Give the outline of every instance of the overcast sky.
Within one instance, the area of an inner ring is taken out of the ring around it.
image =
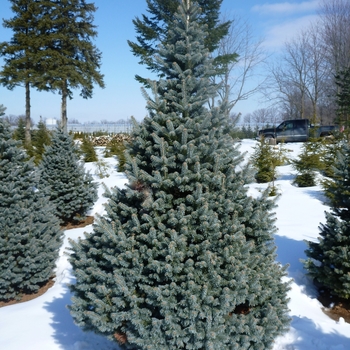
[[[68,101],[68,119],[77,118],[81,123],[105,119],[110,121],[124,119],[133,116],[138,120],[142,120],[147,113],[145,107],[145,101],[141,93],[139,83],[135,81],[134,76],[138,74],[145,77],[150,77],[149,72],[142,66],[138,64],[138,59],[132,55],[126,40],[135,41],[135,34],[132,19],[146,12],[146,0],[95,0],[95,4],[98,8],[95,14],[95,23],[98,27],[98,37],[94,42],[102,54],[102,65],[101,70],[105,77],[106,89],[96,87],[92,99],[84,100],[79,95],[79,91],[75,91],[73,99]],[[223,0],[222,12],[246,18],[252,25],[256,36],[265,38],[264,47],[273,55],[283,47],[283,43],[316,18],[319,0],[305,1],[292,0],[285,1]],[[31,110],[33,121],[38,122],[40,117],[47,118],[59,118],[61,96],[57,93],[31,91]],[[0,86],[0,103],[7,107],[6,114],[20,115],[25,113],[25,92],[23,87],[17,87],[12,91]],[[257,98],[252,98],[248,101],[237,104],[233,112],[245,114],[261,107]],[[6,0],[0,0],[0,19],[10,19],[13,15],[10,8],[10,2]],[[0,26],[0,42],[11,40],[12,31]],[[0,66],[3,62],[0,57]]]

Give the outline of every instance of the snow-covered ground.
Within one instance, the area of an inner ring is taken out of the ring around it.
[[[273,350],[345,350],[350,349],[350,326],[341,319],[337,322],[331,319],[322,312],[322,306],[316,298],[316,290],[305,275],[300,259],[305,258],[304,250],[306,246],[303,240],[317,240],[319,223],[325,221],[324,211],[329,209],[324,203],[324,197],[321,187],[297,188],[291,184],[296,171],[289,165],[278,167],[278,179],[275,183],[281,194],[277,202],[276,214],[278,231],[275,237],[277,248],[278,260],[283,264],[289,264],[288,274],[293,280],[289,294],[290,300],[289,306],[292,319],[291,327],[288,333],[276,339]],[[91,225],[84,228],[66,231],[64,243],[57,263],[56,282],[45,294],[33,300],[23,303],[0,308],[0,350],[7,350],[105,350],[120,349],[117,345],[93,333],[85,333],[74,324],[66,306],[70,303],[71,295],[66,285],[73,282],[70,265],[64,252],[68,244],[68,238],[82,237],[84,231],[89,232],[93,229]],[[108,164],[110,177],[101,179],[96,176],[96,181],[103,182],[109,187],[115,186],[122,187],[126,181],[124,175],[115,171],[116,160],[112,158],[104,159]],[[99,191],[99,198],[90,214],[103,213],[103,204],[106,200],[102,195],[104,191],[101,185]],[[290,157],[296,157],[300,149],[301,143],[287,144]],[[250,153],[256,141],[248,140],[243,140],[241,144],[241,150]],[[254,195],[267,185],[252,184],[249,189],[250,193]],[[85,165],[94,175],[96,168],[93,163]]]

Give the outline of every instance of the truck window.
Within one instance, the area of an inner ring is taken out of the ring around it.
[[[285,122],[283,122],[275,129],[278,131],[283,131],[285,127]]]
[[[293,130],[293,121],[284,121],[286,122],[282,122],[276,129],[276,131],[282,132],[283,131],[289,130]]]

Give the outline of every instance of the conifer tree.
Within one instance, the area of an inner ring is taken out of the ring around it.
[[[59,226],[59,221],[55,215],[53,206],[44,195],[42,191],[37,191],[38,177],[32,161],[26,161],[26,155],[22,148],[18,147],[19,142],[12,139],[9,126],[0,118],[0,301],[20,298],[24,294],[34,293],[52,277],[55,264],[62,241],[62,233]]]
[[[338,88],[337,99],[337,124],[347,129],[346,131],[347,133],[350,126],[350,68],[346,68],[339,73],[335,78],[335,81]]]
[[[302,151],[296,160],[293,161],[294,168],[298,171],[298,173],[294,181],[299,187],[307,187],[316,185],[316,177],[317,171],[321,171],[325,169],[325,164],[323,160],[324,153],[325,155],[323,144],[319,140],[311,138],[308,142],[304,143],[301,148]]]
[[[0,117],[5,115],[5,111],[7,108],[2,104],[0,104]]]
[[[256,146],[254,147],[254,151],[251,158],[253,165],[256,169],[255,179],[259,183],[264,183],[273,181],[276,177],[277,156],[268,141],[263,138],[261,138]]]
[[[318,242],[307,241],[308,247],[306,254],[309,258],[304,262],[306,269],[317,285],[328,289],[332,294],[342,298],[350,299],[350,263],[349,259],[350,243],[350,147],[348,143],[344,143],[342,148],[339,152],[334,167],[334,181],[328,183],[325,193],[329,197],[331,204],[331,211],[326,213],[326,224],[320,224],[320,237]]]
[[[83,163],[79,161],[78,150],[74,143],[71,136],[67,134],[61,129],[57,129],[53,134],[50,145],[45,147],[45,151],[43,155],[41,163],[39,165],[39,169],[41,173],[39,188],[47,192],[51,201],[56,205],[56,214],[60,219],[62,224],[79,220],[84,219],[87,212],[92,206],[97,199],[97,183],[93,182],[93,178],[89,173],[85,171]]]
[[[49,145],[51,142],[51,136],[49,131],[46,126],[45,121],[44,123],[40,117],[40,120],[37,126],[37,129],[33,135],[32,139],[32,148],[34,159],[35,164],[39,164],[42,158],[43,154],[45,150],[45,146]]]
[[[199,8],[189,0],[183,0],[175,19],[175,24],[156,58],[166,78],[153,83],[154,98],[147,97],[149,116],[139,125],[135,122],[132,136],[134,141],[127,146],[125,167],[129,183],[125,189],[114,188],[110,193],[105,215],[99,218],[92,233],[72,244],[70,261],[77,281],[71,287],[74,295],[70,309],[76,323],[85,329],[94,331],[115,340],[125,349],[271,349],[274,338],[287,328],[289,321],[287,314],[287,284],[281,282],[281,277],[285,275],[284,268],[275,262],[273,203],[264,196],[257,199],[248,196],[245,184],[253,179],[250,168],[241,166],[242,156],[229,135],[226,100],[216,108],[207,109],[209,99],[215,96],[216,88],[209,83],[212,67],[204,44],[205,32],[198,22]]]
[[[25,141],[25,135],[26,125],[25,121],[23,117],[19,117],[18,122],[17,128],[15,129],[13,134],[13,138],[18,141],[22,141],[22,145],[24,145]]]
[[[82,143],[80,147],[80,149],[83,155],[84,162],[94,162],[98,161],[98,159],[93,143],[89,135],[84,134],[83,136]]]
[[[106,146],[105,153],[105,157],[107,157],[116,156],[118,161],[117,170],[119,172],[124,172],[125,170],[125,160],[126,162],[125,153],[126,145],[128,142],[132,142],[132,140],[127,136],[126,136],[122,138],[118,138],[116,137],[111,139]]]
[[[25,142],[26,148],[30,146],[31,140],[30,127],[31,127],[30,104],[30,88],[42,77],[42,73],[38,69],[38,63],[43,56],[43,50],[39,49],[41,44],[39,27],[38,26],[40,14],[40,9],[39,2],[34,0],[9,0],[12,5],[11,8],[15,15],[12,19],[2,21],[5,28],[13,29],[13,36],[9,42],[4,42],[0,43],[0,57],[2,55],[5,63],[0,74],[0,83],[11,90],[20,85],[25,86],[25,105],[26,107],[25,120],[26,127],[25,132]]]
[[[147,11],[150,15],[143,14],[141,19],[137,17],[132,21],[138,34],[136,42],[127,41],[133,54],[140,59],[140,63],[146,65],[148,69],[161,76],[158,65],[154,58],[158,49],[158,45],[167,41],[168,33],[175,17],[175,13],[182,0],[146,0],[148,6]],[[231,23],[230,20],[220,24],[220,8],[223,0],[197,0],[202,11],[198,18],[199,23],[207,26],[207,30],[204,41],[205,46],[210,52],[214,52],[217,48],[221,39],[227,34]],[[217,58],[217,65],[222,66],[237,59],[237,54],[228,54]],[[147,86],[147,79],[141,77],[137,74],[134,78]]]
[[[45,56],[40,62],[42,69],[42,78],[39,85],[40,89],[55,91],[59,91],[62,97],[61,102],[61,125],[64,131],[67,132],[67,98],[72,98],[73,94],[73,89],[81,89],[80,95],[84,98],[91,98],[93,93],[94,83],[104,88],[103,76],[99,71],[101,63],[101,53],[91,41],[97,36],[96,26],[93,24],[95,8],[94,3],[83,0],[74,0],[56,1],[45,0],[40,1],[41,17],[41,21],[44,34],[41,39],[41,44],[44,48]]]

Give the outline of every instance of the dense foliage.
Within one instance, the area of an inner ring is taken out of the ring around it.
[[[84,161],[87,162],[94,162],[98,161],[98,159],[97,154],[90,136],[84,134],[82,140],[82,142],[80,146],[80,149],[82,153]]]
[[[157,58],[165,78],[151,83],[155,96],[147,98],[149,114],[140,125],[135,124],[132,143],[127,147],[126,172],[129,182],[125,189],[114,188],[110,193],[105,215],[97,220],[92,233],[77,241],[71,241],[71,262],[76,279],[71,288],[74,294],[70,308],[76,323],[85,329],[94,331],[115,340],[125,349],[270,349],[275,337],[284,332],[288,326],[286,284],[281,281],[286,272],[275,260],[273,202],[267,199],[267,193],[257,199],[248,196],[245,185],[252,180],[251,169],[242,165],[242,157],[229,134],[226,100],[216,108],[207,109],[209,99],[216,95],[217,87],[209,84],[212,67],[204,44],[205,32],[198,22],[199,8],[189,0],[183,2],[175,18],[175,25],[168,34],[167,43],[161,46]]]
[[[34,163],[39,164],[45,151],[45,146],[48,146],[51,142],[51,135],[44,122],[43,122],[41,118],[40,120],[35,131],[33,131],[32,137],[32,141],[31,154],[34,158]]]
[[[19,142],[12,139],[8,126],[0,118],[0,301],[21,298],[22,293],[29,294],[35,292],[52,277],[62,238],[58,220],[54,215],[54,207],[45,196],[42,191],[37,191],[38,177],[32,161],[27,161],[25,152],[19,146]]]
[[[333,181],[328,182],[325,191],[330,200],[331,206],[331,212],[326,212],[326,223],[320,225],[320,235],[319,242],[307,242],[309,247],[305,252],[309,258],[304,264],[309,274],[314,280],[317,285],[329,289],[331,293],[340,297],[350,299],[350,264],[349,260],[350,242],[350,147],[348,143],[343,143],[341,151],[338,152],[337,161],[334,166],[334,177]]]
[[[39,39],[42,32],[39,19],[41,16],[40,2],[35,0],[9,0],[11,4],[11,8],[14,14],[12,18],[7,20],[3,20],[3,27],[12,29],[13,35],[10,42],[0,42],[0,56],[2,56],[4,61],[4,65],[0,71],[0,83],[11,90],[20,85],[25,86],[25,103],[26,107],[25,122],[25,138],[24,143],[28,149],[30,146],[31,141],[30,126],[31,122],[30,107],[30,88],[37,85],[37,83],[42,82],[43,73],[40,67],[40,62],[45,56],[41,46],[42,40]]]
[[[301,152],[297,159],[293,161],[293,166],[298,172],[298,173],[294,181],[299,187],[308,187],[316,185],[316,179],[317,171],[321,171],[325,169],[325,164],[323,158],[325,154],[325,150],[321,141],[317,139],[310,138],[308,142],[303,143],[301,148]]]
[[[65,133],[61,129],[57,129],[53,134],[50,145],[45,147],[45,151],[39,165],[39,169],[41,174],[39,188],[47,192],[51,201],[56,205],[56,214],[60,219],[62,224],[78,220],[84,219],[87,212],[92,206],[97,199],[97,183],[93,182],[92,176],[85,171],[83,163],[79,161],[77,146],[74,143],[71,136]]]
[[[348,68],[343,70],[336,76],[335,81],[338,89],[337,98],[337,124],[347,129],[346,132],[349,133],[350,123],[350,68]]]
[[[101,54],[92,41],[97,35],[96,27],[93,23],[96,8],[93,2],[88,2],[84,0],[67,0],[63,1],[41,0],[10,0],[14,17],[8,20],[4,20],[4,27],[14,30],[11,41],[0,43],[0,55],[4,58],[5,64],[0,74],[0,83],[11,89],[19,85],[24,85],[26,93],[26,138],[25,143],[29,147],[30,141],[30,88],[34,87],[40,90],[57,91],[62,95],[61,111],[62,127],[66,132],[67,116],[67,97],[72,98],[74,89],[80,89],[82,98],[91,98],[95,83],[104,88],[103,76],[99,71],[101,63]]]

